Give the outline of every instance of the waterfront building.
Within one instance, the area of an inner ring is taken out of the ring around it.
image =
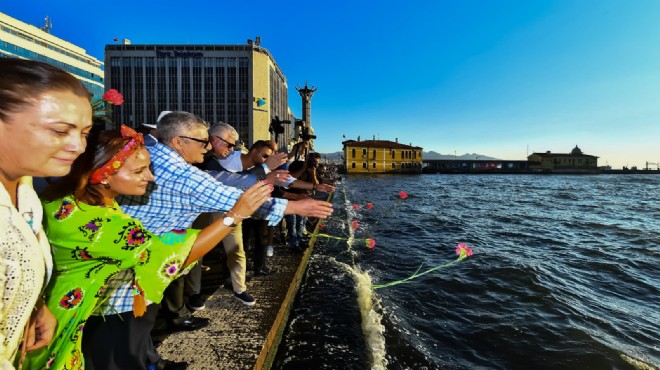
[[[100,99],[104,92],[104,74],[101,68],[102,62],[92,56],[87,54],[85,50],[50,33],[51,23],[47,16],[43,28],[37,28],[0,12],[0,57],[11,58],[21,58],[45,62],[66,70],[79,79],[96,99]]]
[[[510,160],[488,159],[429,159],[423,161],[423,172],[428,173],[522,173],[528,171],[528,160]]]
[[[401,144],[396,138],[395,142],[384,140],[370,140],[360,141],[358,136],[358,140],[349,140],[342,142],[343,146],[344,164],[348,173],[368,173],[407,172],[421,172],[422,164],[422,148],[416,146]]]
[[[577,145],[570,153],[552,153],[548,151],[544,153],[534,153],[528,156],[529,168],[531,170],[551,172],[558,172],[556,171],[567,172],[576,171],[576,172],[597,170],[597,156],[588,155],[583,153]]]
[[[274,131],[272,125],[273,120],[288,121],[293,119],[288,106],[288,90],[287,79],[270,52],[260,45],[260,38],[242,45],[151,45],[127,44],[107,45],[105,49],[105,75],[108,86],[119,90],[124,96],[125,104],[113,107],[113,121],[135,127],[143,123],[154,123],[162,110],[187,111],[198,115],[209,123],[224,122],[235,127],[241,140],[248,146],[258,140],[269,139]],[[281,148],[291,140],[293,125],[284,125],[284,131],[278,137]]]

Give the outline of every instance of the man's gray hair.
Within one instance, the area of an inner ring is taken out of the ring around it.
[[[169,144],[173,139],[175,137],[198,128],[208,129],[209,125],[202,119],[198,116],[188,112],[176,111],[167,114],[162,117],[158,123],[158,141],[165,144]]]
[[[222,138],[227,132],[236,140],[240,137],[234,127],[226,123],[222,122],[219,122],[212,125],[209,130],[209,136],[218,136]]]

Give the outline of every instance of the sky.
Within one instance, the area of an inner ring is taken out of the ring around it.
[[[42,27],[45,15],[52,17],[52,34],[86,49],[88,53],[103,61],[104,47],[116,38],[130,40],[134,44],[244,44],[258,35],[287,77],[289,88],[289,105],[297,118],[302,116],[301,100],[294,87],[307,83],[318,88],[312,99],[312,124],[318,137],[314,148],[323,154],[342,150],[343,139],[381,139],[410,144],[443,154],[477,153],[497,158],[522,160],[534,152],[569,153],[577,144],[585,154],[599,156],[599,165],[645,167],[647,162],[660,163],[660,1],[652,0],[552,0],[455,0],[362,2],[358,1],[170,1],[77,1],[0,0],[0,12],[30,24]]]

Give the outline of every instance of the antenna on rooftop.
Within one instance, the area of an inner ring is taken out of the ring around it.
[[[49,34],[52,28],[52,22],[49,16],[46,16],[45,19],[45,23],[43,27],[41,29],[45,32]]]

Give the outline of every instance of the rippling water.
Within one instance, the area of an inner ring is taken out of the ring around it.
[[[282,369],[654,369],[660,368],[660,175],[543,176],[447,175],[349,177],[337,189],[334,200],[337,211],[325,228],[325,233],[352,238],[349,242],[323,238],[319,239],[273,368]],[[375,290],[371,286],[409,277],[423,264],[422,270],[454,260],[454,247],[459,241],[469,244],[476,253],[471,258],[403,284]],[[363,238],[374,237],[378,245],[372,250],[366,249]],[[405,201],[398,198],[399,190],[411,195]],[[350,228],[351,220],[358,220],[358,230]],[[364,207],[369,200],[375,205],[370,211]]]

